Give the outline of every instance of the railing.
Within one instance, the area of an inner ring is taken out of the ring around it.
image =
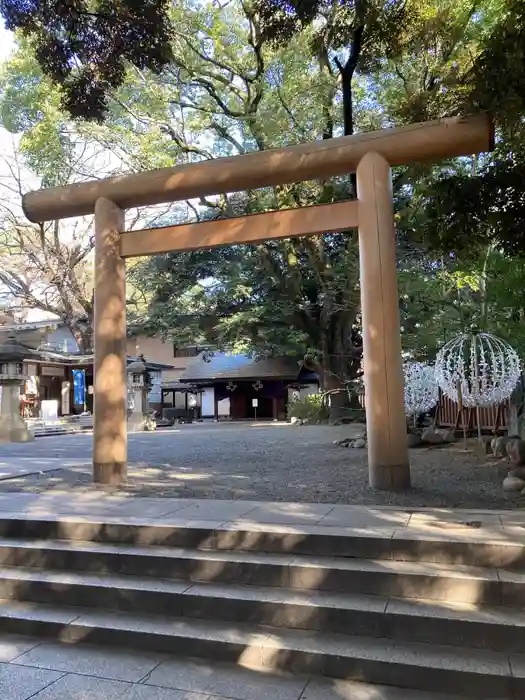
[[[457,428],[462,429],[466,426],[469,431],[477,430],[477,413],[476,409],[465,409],[458,417],[458,404],[446,396],[440,391],[440,396],[436,416],[436,425],[439,427]],[[479,419],[482,431],[494,433],[508,431],[510,410],[508,400],[498,405],[489,407],[484,407],[479,409]]]

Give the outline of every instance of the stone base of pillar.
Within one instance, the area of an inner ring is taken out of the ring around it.
[[[34,434],[29,431],[26,423],[19,414],[20,396],[20,383],[16,380],[14,381],[3,378],[2,383],[2,392],[0,406],[0,442],[29,442],[34,440]]]
[[[388,465],[374,465],[371,471],[370,484],[371,487],[379,490],[398,491],[409,489],[411,485],[409,463],[396,466]]]
[[[148,414],[132,413],[129,417],[127,421],[127,428],[128,432],[134,432],[151,431],[156,430],[156,423],[154,419]]]
[[[115,486],[126,483],[127,475],[127,467],[125,462],[102,463],[94,462],[93,465],[93,481],[98,484]]]
[[[1,417],[0,415],[0,442],[11,442],[15,443],[26,442],[30,442],[34,440],[34,435],[27,427],[27,426],[24,420],[16,416],[9,416]]]
[[[146,430],[146,423],[147,417],[140,413],[133,412],[129,417],[127,423],[127,428],[128,432],[140,432]]]

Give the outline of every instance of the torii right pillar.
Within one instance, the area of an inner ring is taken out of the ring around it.
[[[370,485],[374,488],[386,490],[402,490],[410,487],[410,471],[407,444],[407,434],[404,404],[404,383],[401,350],[399,304],[397,278],[396,249],[390,164],[377,152],[368,152],[357,166],[357,192],[359,204],[359,235],[361,300],[368,455]]]

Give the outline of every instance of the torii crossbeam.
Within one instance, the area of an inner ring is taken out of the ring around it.
[[[397,282],[394,222],[390,166],[475,154],[493,149],[494,131],[490,118],[485,114],[428,122],[266,151],[30,192],[23,197],[23,210],[30,221],[39,222],[95,213],[95,392],[93,460],[93,480],[105,484],[119,484],[127,479],[127,425],[125,258],[130,257],[348,230],[359,228],[360,274],[369,473],[370,485],[382,489],[401,489],[410,487],[410,472],[407,448]],[[324,179],[356,171],[358,200],[228,219],[130,232],[124,232],[124,210],[130,208],[314,179]]]

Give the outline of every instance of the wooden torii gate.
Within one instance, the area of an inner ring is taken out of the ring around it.
[[[434,121],[277,149],[30,192],[23,197],[23,209],[29,221],[38,222],[91,214],[95,214],[95,397],[93,463],[93,480],[105,484],[119,484],[127,478],[127,425],[125,258],[340,231],[359,228],[360,267],[369,473],[371,487],[383,489],[402,489],[410,487],[410,472],[406,438],[393,209],[390,166],[475,154],[493,149],[494,128],[487,114]],[[124,209],[315,179],[326,179],[356,171],[358,199],[229,219],[126,232],[124,228]]]

